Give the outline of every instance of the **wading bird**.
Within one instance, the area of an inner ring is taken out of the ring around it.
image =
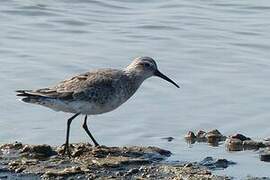
[[[130,65],[123,69],[101,69],[84,73],[63,81],[52,87],[44,88],[36,90],[17,90],[17,96],[23,97],[22,100],[27,103],[31,103],[41,105],[57,111],[61,111],[75,114],[67,120],[66,140],[65,142],[63,154],[70,156],[69,143],[70,126],[73,119],[75,119],[80,114],[85,115],[83,126],[84,129],[95,145],[95,147],[99,145],[90,132],[87,125],[87,116],[92,115],[105,113],[115,109],[125,102],[135,93],[142,83],[145,80],[150,77],[155,76],[159,77],[173,84],[179,88],[177,84],[159,71],[156,63],[151,57],[139,57],[134,59]]]

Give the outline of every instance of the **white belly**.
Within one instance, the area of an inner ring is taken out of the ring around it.
[[[85,101],[67,101],[55,99],[47,99],[44,101],[40,102],[36,102],[36,103],[47,107],[56,111],[60,111],[72,113],[78,113],[92,115],[96,114],[100,114],[108,112],[113,110],[120,106],[124,101],[115,100],[105,104],[98,104]]]
[[[87,115],[96,114],[100,114],[108,112],[113,110],[120,106],[123,103],[116,103],[112,102],[108,104],[99,105],[99,104],[92,103],[85,101],[76,102],[78,101],[69,103],[69,107],[70,105],[74,111],[79,112],[83,114],[89,114]]]

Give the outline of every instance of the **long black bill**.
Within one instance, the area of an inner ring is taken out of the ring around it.
[[[161,71],[156,70],[154,74],[154,75],[159,77],[173,84],[178,88],[180,88],[179,85],[178,85],[172,80],[160,72]]]

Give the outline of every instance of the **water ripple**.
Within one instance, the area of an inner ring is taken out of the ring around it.
[[[173,88],[165,82],[153,77],[146,81],[130,102],[111,114],[94,117],[92,129],[102,129],[95,134],[107,145],[143,144],[163,146],[175,152],[174,157],[181,159],[185,158],[189,161],[196,161],[201,158],[197,148],[187,148],[181,140],[169,146],[156,138],[153,142],[153,137],[160,137],[162,133],[177,137],[182,136],[190,129],[217,128],[226,134],[236,131],[248,132],[250,136],[261,137],[269,135],[269,96],[270,86],[269,82],[270,36],[269,32],[270,28],[270,0],[254,1],[230,0],[171,0],[167,1],[155,0],[139,0],[133,1],[111,0],[45,0],[2,0],[0,8],[1,29],[0,38],[0,46],[1,108],[0,115],[6,128],[0,127],[0,135],[2,142],[10,142],[20,140],[22,134],[27,143],[40,143],[40,139],[45,139],[42,135],[33,135],[32,128],[41,127],[52,130],[43,133],[49,137],[44,143],[61,144],[64,132],[51,127],[62,127],[65,115],[58,113],[54,113],[44,108],[18,103],[14,95],[14,89],[23,88],[36,88],[45,87],[73,74],[77,74],[90,69],[108,67],[118,68],[128,65],[133,57],[144,55],[151,56],[157,59],[161,71],[183,85],[180,91]],[[247,157],[244,152],[244,157],[239,158],[239,169],[243,166],[252,175],[256,173],[254,166],[254,159]],[[83,136],[80,128],[74,128],[73,137],[81,142]],[[240,177],[245,172],[226,169],[223,173]],[[261,175],[269,171],[269,167],[256,160],[256,164],[260,164]],[[222,150],[215,149],[214,153],[222,157],[227,154]],[[17,134],[10,133],[10,129],[20,129]],[[200,152],[208,152],[205,146],[200,146]],[[111,129],[106,127],[112,125],[116,127],[124,127]],[[128,132],[125,138],[119,136]],[[141,108],[142,104],[150,108]],[[112,140],[112,135],[117,136]]]

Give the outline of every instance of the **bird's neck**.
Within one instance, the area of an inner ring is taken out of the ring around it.
[[[125,69],[124,70],[124,71],[129,78],[129,79],[133,81],[133,83],[140,85],[146,78],[142,73],[134,68],[135,69],[131,68],[132,69],[127,68]]]
[[[130,86],[133,87],[134,90],[136,91],[140,86],[146,78],[145,79],[145,75],[144,77],[141,72],[135,69],[131,68],[127,68],[125,69],[124,70],[124,71],[127,76],[128,77]]]

